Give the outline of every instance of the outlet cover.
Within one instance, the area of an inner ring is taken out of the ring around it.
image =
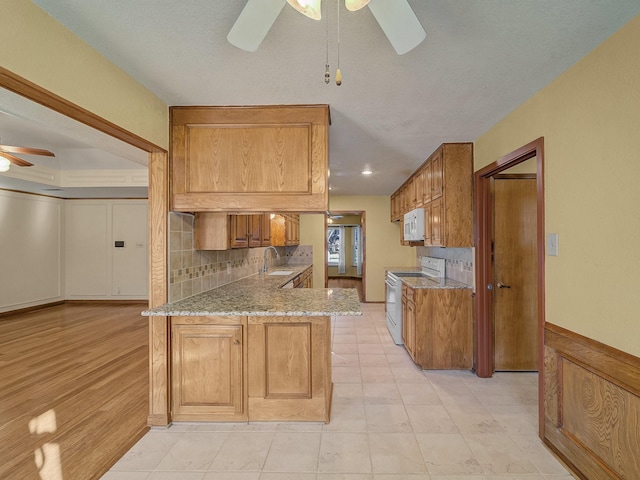
[[[551,234],[547,234],[547,255],[550,256],[558,256],[558,234],[556,233],[549,233]]]

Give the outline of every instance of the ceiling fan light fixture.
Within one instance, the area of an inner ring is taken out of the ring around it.
[[[362,8],[368,4],[370,0],[345,0],[345,5],[348,11],[356,11]]]
[[[421,43],[426,37],[426,33],[419,20],[412,9],[407,0],[371,0],[368,6],[377,21],[398,55],[402,55],[410,51]]]
[[[0,172],[5,172],[9,170],[10,168],[11,163],[8,159],[0,157]]]
[[[306,16],[315,20],[321,20],[321,0],[286,0],[290,5],[298,11]]]

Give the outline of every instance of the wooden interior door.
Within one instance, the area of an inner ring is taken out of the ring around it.
[[[537,189],[535,176],[527,175],[494,176],[494,290],[494,359],[496,371],[538,371],[537,336],[537,263],[536,214]]]

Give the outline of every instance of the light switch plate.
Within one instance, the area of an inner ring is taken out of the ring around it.
[[[550,256],[558,256],[558,234],[556,233],[549,233],[551,234],[547,234],[547,255]]]

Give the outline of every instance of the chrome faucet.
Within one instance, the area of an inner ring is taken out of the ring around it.
[[[263,267],[262,271],[266,273],[268,269],[267,262],[267,253],[271,248],[275,252],[276,258],[279,258],[279,254],[277,250],[274,246],[269,246],[265,248],[263,259]]]

